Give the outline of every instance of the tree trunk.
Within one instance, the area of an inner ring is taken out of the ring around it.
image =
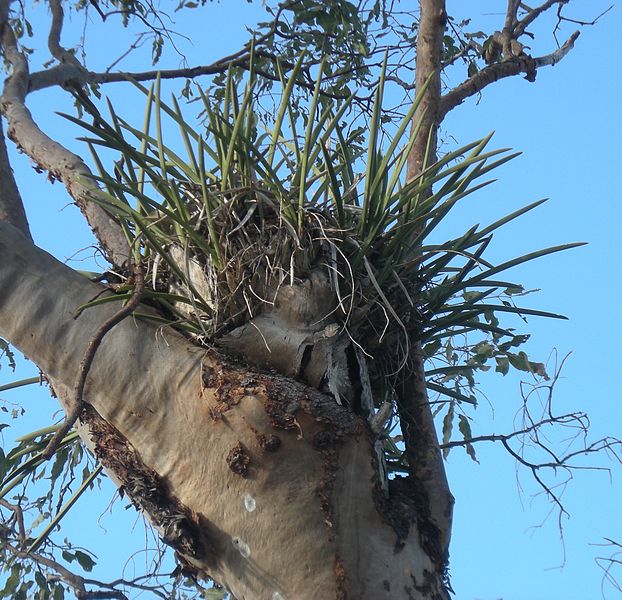
[[[420,342],[412,344],[410,363],[410,375],[397,392],[401,427],[404,435],[409,465],[409,486],[411,495],[419,510],[419,525],[422,535],[422,543],[435,562],[438,570],[442,572],[447,566],[454,500],[449,487],[427,392],[424,360]],[[407,166],[407,179],[411,180],[419,176],[424,169],[435,162],[440,114],[441,86],[440,75],[443,41],[447,18],[444,0],[421,0],[416,59],[416,90],[420,91],[427,84],[424,95],[413,118],[413,125],[421,128],[409,156]]]
[[[238,600],[373,599],[447,599],[437,567],[422,544],[417,522],[417,509],[399,487],[399,480],[391,485],[389,498],[383,494],[377,475],[373,436],[366,423],[335,403],[333,399],[292,380],[255,371],[192,345],[176,332],[135,317],[127,319],[108,333],[96,354],[86,388],[87,405],[81,416],[83,434],[120,487],[150,518],[189,570],[200,576],[210,576],[225,585]],[[91,334],[119,308],[115,302],[79,311],[80,306],[106,292],[35,246],[9,223],[0,223],[0,335],[21,350],[65,390],[71,386]]]

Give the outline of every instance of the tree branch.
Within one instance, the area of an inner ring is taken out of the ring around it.
[[[412,494],[421,515],[419,526],[422,533],[422,540],[441,571],[446,567],[451,530],[454,500],[449,488],[427,391],[423,355],[420,342],[415,342],[410,352],[411,372],[397,392],[401,428],[404,435]],[[426,166],[436,161],[438,127],[440,122],[439,107],[441,86],[440,73],[444,35],[447,19],[445,0],[428,0],[420,2],[420,16],[417,45],[415,82],[418,93],[426,86],[424,95],[413,117],[413,127],[421,127],[408,157],[406,179],[410,181],[419,176]]]
[[[5,82],[3,93],[0,99],[0,110],[6,117],[8,124],[7,136],[41,168],[48,172],[51,179],[59,179],[64,183],[68,191],[85,216],[107,257],[113,264],[121,266],[127,263],[129,256],[129,247],[121,226],[92,200],[99,190],[93,180],[92,173],[83,160],[49,137],[39,128],[25,104],[25,98],[28,90],[29,74],[28,62],[24,54],[19,51],[14,34],[8,23],[4,24],[1,41],[5,56],[12,68],[12,72]]]
[[[128,600],[127,596],[118,590],[113,590],[105,591],[101,590],[97,591],[87,591],[85,587],[85,580],[80,576],[72,572],[56,561],[40,554],[32,554],[15,548],[9,544],[3,546],[15,556],[23,560],[32,560],[37,563],[43,565],[56,572],[61,579],[72,588],[78,600],[96,599],[101,600]]]
[[[505,19],[504,26],[501,32],[501,41],[503,56],[507,58],[511,57],[513,55],[511,46],[512,44],[512,40],[515,39],[514,28],[516,21],[516,17],[520,2],[520,0],[508,0],[508,5]]]
[[[568,0],[548,0],[533,9],[528,10],[527,14],[519,21],[514,29],[515,40],[516,39],[524,34],[527,27],[542,14],[554,6],[559,4],[561,6],[568,3]]]
[[[4,220],[12,224],[31,240],[32,238],[22,199],[14,177],[9,158],[3,128],[2,118],[0,115],[0,220]],[[0,37],[8,20],[8,3],[5,1],[0,3]]]
[[[441,120],[453,109],[470,97],[480,92],[489,85],[501,79],[522,73],[528,76],[533,73],[535,78],[535,71],[538,67],[555,65],[564,58],[573,47],[576,40],[581,33],[576,30],[562,46],[552,53],[536,58],[532,58],[526,55],[513,57],[507,60],[489,65],[442,96],[440,104],[440,110]]]
[[[233,60],[222,59],[209,65],[202,65],[184,68],[163,70],[152,70],[141,72],[91,72],[70,64],[62,64],[43,71],[36,72],[31,75],[29,81],[28,91],[32,92],[54,86],[66,87],[70,85],[99,84],[126,82],[132,80],[139,82],[152,81],[158,77],[162,80],[185,78],[192,79],[203,76],[225,73],[230,67],[237,67],[248,70],[251,62],[247,55]],[[271,81],[280,82],[279,76],[255,65],[253,73]],[[333,93],[323,90],[322,94],[326,97],[339,100],[343,100],[350,97],[346,94]],[[297,86],[311,91],[316,87],[314,82],[299,80]],[[256,56],[276,61],[278,57],[269,53],[257,51]],[[367,101],[368,97],[356,95],[353,99],[362,102]]]
[[[16,184],[10,163],[5,141],[3,129],[2,117],[0,117],[0,220],[5,220],[12,224],[31,240],[32,238],[22,200],[19,190]]]
[[[79,62],[76,57],[61,46],[60,41],[63,26],[64,14],[60,0],[49,0],[50,10],[51,10],[52,20],[48,37],[48,47],[52,56],[62,63],[72,64],[80,66]]]
[[[26,540],[26,536],[23,517],[23,512],[21,506],[18,504],[12,504],[5,500],[0,497],[0,506],[1,506],[13,512],[14,516],[17,526],[17,535],[20,547],[24,545]]]
[[[522,417],[523,427],[507,434],[491,434],[476,436],[461,440],[453,440],[440,446],[444,451],[458,447],[465,447],[484,442],[500,443],[515,461],[530,471],[537,484],[560,510],[560,515],[567,512],[562,502],[561,495],[555,489],[554,481],[550,483],[542,472],[550,472],[556,477],[561,469],[571,478],[573,473],[579,470],[609,470],[604,467],[577,463],[576,460],[592,454],[607,453],[622,464],[622,440],[608,436],[589,443],[586,439],[590,421],[584,412],[576,412],[557,415],[553,409],[553,392],[567,357],[565,357],[550,383],[533,385],[527,394],[521,385],[523,401]],[[550,446],[543,432],[545,428],[554,426],[560,427],[571,431],[565,450],[562,454],[556,453]],[[534,410],[530,405],[530,398],[534,395],[539,398],[539,390],[546,390],[546,398],[539,403],[537,410],[544,417],[537,419],[532,418]],[[529,448],[545,454],[542,458],[532,453],[528,456],[525,451]],[[519,446],[518,451],[512,446]],[[581,441],[574,445],[577,440]]]

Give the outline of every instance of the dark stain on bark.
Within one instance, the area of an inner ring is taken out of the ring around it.
[[[275,428],[287,431],[300,430],[300,427],[294,416],[295,407],[289,405],[286,400],[279,392],[278,387],[268,380],[264,382],[266,391],[267,399],[264,405],[264,409],[269,417],[270,424]]]
[[[86,405],[82,415],[82,421],[88,424],[98,460],[117,477],[121,484],[120,493],[127,495],[135,506],[149,515],[151,520],[158,528],[165,542],[185,556],[198,557],[209,564],[216,565],[218,556],[210,542],[206,542],[204,535],[200,536],[199,532],[204,531],[208,524],[205,518],[199,515],[186,506],[170,492],[167,482],[157,472],[145,465],[139,454],[126,438],[114,427],[99,415],[92,406]]]
[[[332,448],[321,450],[323,474],[316,491],[318,497],[320,501],[320,506],[322,511],[325,516],[325,522],[327,523],[329,534],[329,541],[333,542],[335,538],[336,527],[333,504],[333,497],[334,485],[338,468],[337,459],[337,452]]]
[[[337,552],[335,556],[334,572],[336,585],[336,600],[347,600],[347,576],[345,567],[343,561]]]
[[[265,409],[280,428],[289,429],[298,429],[298,425],[292,417],[296,412],[301,411],[312,416],[319,422],[336,433],[354,435],[360,433],[362,420],[358,418],[343,406],[338,405],[333,398],[315,389],[305,385],[297,381],[274,375],[262,375],[257,378],[264,387],[269,400]]]
[[[417,519],[417,510],[416,506],[409,496],[402,488],[405,479],[400,477],[396,477],[389,481],[389,498],[386,497],[378,481],[374,482],[373,498],[377,511],[383,516],[385,521],[391,526],[396,535],[395,552],[401,552],[409,535],[411,526]],[[377,473],[377,467],[373,471]]]
[[[322,430],[315,433],[312,440],[312,444],[314,449],[318,450],[322,450],[328,448],[333,445],[333,436],[330,431]]]
[[[209,389],[216,388],[218,383],[215,369],[207,365],[202,365],[202,371],[201,375],[204,388]]]
[[[238,442],[229,452],[226,458],[226,461],[230,470],[234,473],[243,477],[247,476],[250,463],[250,457],[247,450],[239,440]]]
[[[411,579],[413,583],[414,590],[419,593],[413,596],[412,589],[413,588],[405,587],[406,592],[408,593],[408,597],[417,600],[420,598],[429,598],[429,600],[445,600],[446,597],[442,593],[438,591],[437,584],[438,579],[435,575],[429,571],[424,569],[423,574],[423,582],[419,585],[414,575],[411,575]]]
[[[281,446],[281,439],[275,434],[271,434],[267,435],[260,433],[256,434],[257,441],[260,447],[264,450],[268,452],[274,452],[278,450]]]
[[[441,533],[430,517],[429,499],[424,486],[412,473],[406,478],[395,478],[393,485],[396,485],[401,495],[403,504],[407,503],[413,507],[419,533],[421,544],[428,556],[433,562],[446,585],[449,586],[448,569],[449,556],[448,550],[443,548],[441,542]]]

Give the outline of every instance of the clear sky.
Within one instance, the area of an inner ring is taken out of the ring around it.
[[[551,372],[555,362],[571,351],[555,393],[555,402],[560,412],[584,410],[590,413],[593,439],[608,435],[622,437],[622,413],[619,386],[619,334],[622,325],[620,253],[622,128],[619,106],[622,84],[618,44],[622,9],[616,6],[594,27],[584,27],[574,50],[557,66],[540,70],[535,84],[518,77],[497,83],[453,112],[444,123],[444,139],[464,144],[495,130],[494,146],[518,149],[524,154],[497,172],[498,183],[474,197],[453,220],[457,232],[476,222],[485,223],[539,198],[548,197],[552,200],[500,233],[492,250],[493,259],[507,258],[544,247],[574,241],[588,241],[589,245],[515,270],[513,280],[541,291],[524,299],[527,306],[566,314],[570,321],[530,320],[525,329],[533,334],[528,347],[530,358],[547,361]],[[519,469],[500,446],[481,444],[477,449],[480,464],[473,463],[462,451],[454,449],[446,466],[456,503],[451,559],[452,583],[458,600],[590,600],[600,598],[603,573],[594,562],[608,550],[597,546],[605,536],[622,540],[620,465],[602,458],[594,459],[600,467],[613,467],[611,478],[606,471],[578,473],[563,492],[563,501],[572,518],[561,520],[563,539],[554,507],[539,491],[529,473]],[[90,268],[91,238],[60,184],[52,185],[34,172],[25,158],[15,157],[15,170],[23,189],[35,242],[75,268]],[[206,63],[238,49],[246,39],[245,26],[263,19],[257,2],[250,6],[243,0],[228,0],[178,18],[177,29],[189,37],[192,43],[179,41],[190,63]],[[97,501],[92,493],[67,520],[68,527],[89,546],[98,535],[97,552],[108,568],[102,578],[117,576],[119,533],[134,528],[137,549],[144,545],[144,532],[133,511],[125,511],[117,500],[112,518],[99,516],[111,499],[111,491],[105,491]],[[521,401],[518,378],[485,377],[481,387],[488,401],[479,403],[474,434],[510,432]],[[71,111],[60,92],[48,91],[35,93],[28,102],[44,129],[80,152],[85,152],[72,138],[79,134],[49,109]],[[86,31],[91,65],[106,66],[125,41],[99,36],[94,13]],[[16,394],[2,393],[0,399],[9,402],[23,400],[30,416],[26,423],[12,423],[15,434],[39,426],[35,413],[52,410],[52,402],[31,390]],[[477,0],[468,4],[474,18],[490,31],[498,28],[505,1]],[[142,104],[120,84],[106,89],[127,119],[142,123]],[[608,1],[576,2],[587,21],[609,5]],[[41,36],[46,11],[39,5],[32,24]],[[138,56],[120,64],[125,69],[145,69],[146,63]],[[180,58],[168,52],[160,67],[179,67]],[[70,34],[81,35],[83,21],[75,19]],[[84,521],[94,519],[95,534],[85,534]],[[14,377],[5,369],[0,371],[0,385]],[[620,593],[605,585],[606,598],[618,598]],[[22,368],[19,376],[27,376],[33,369]]]

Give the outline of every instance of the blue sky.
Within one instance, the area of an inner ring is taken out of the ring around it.
[[[442,127],[447,144],[465,143],[495,130],[493,145],[521,150],[524,154],[498,171],[499,182],[473,197],[453,219],[457,231],[477,222],[485,223],[539,198],[549,197],[551,201],[498,234],[491,255],[499,260],[548,246],[574,241],[587,241],[589,245],[514,270],[512,279],[542,291],[525,298],[527,306],[566,314],[570,321],[530,320],[526,328],[532,335],[528,349],[531,358],[551,362],[571,352],[556,390],[555,402],[561,412],[584,410],[590,413],[593,439],[607,435],[622,437],[617,339],[622,325],[619,305],[622,288],[620,253],[622,126],[618,109],[622,88],[617,45],[622,9],[615,7],[594,27],[584,27],[574,50],[558,66],[541,70],[535,84],[518,77],[499,82],[451,113]],[[556,514],[549,501],[540,495],[529,473],[519,470],[501,448],[491,444],[478,446],[479,465],[455,449],[446,465],[456,503],[451,559],[452,581],[458,600],[587,600],[601,598],[602,573],[593,560],[607,551],[596,546],[606,536],[622,540],[620,466],[604,458],[596,459],[600,467],[613,467],[611,478],[606,471],[578,473],[564,492],[563,500],[572,518],[562,520],[563,542]],[[34,172],[25,157],[15,157],[15,172],[23,187],[35,242],[75,268],[91,268],[91,238],[60,184],[53,185]],[[190,11],[188,20],[179,19],[177,29],[192,39],[192,45],[180,42],[191,63],[207,63],[238,48],[246,38],[243,25],[256,23],[260,6],[237,0],[207,6],[202,13]],[[112,518],[100,517],[112,497],[110,489],[96,499],[94,494],[67,519],[69,529],[89,546],[94,535],[100,536],[96,550],[109,578],[118,575],[118,531],[133,530],[137,550],[144,545],[144,532],[134,513],[117,501]],[[477,409],[474,433],[511,432],[520,403],[519,377],[484,377],[484,400]],[[62,93],[46,91],[34,94],[28,102],[45,131],[64,140],[74,151],[83,152],[66,122],[51,114],[50,109],[71,111]],[[2,393],[0,400],[25,402],[31,417],[24,423],[12,423],[14,432],[35,428],[55,407],[45,394],[28,390],[19,394]],[[100,37],[93,18],[87,30],[90,64],[104,66],[123,42],[121,29],[118,40]],[[129,119],[141,123],[142,105],[120,84],[105,89]],[[501,2],[479,0],[471,3],[474,17],[488,30],[499,28]],[[587,19],[608,6],[605,2],[577,3]],[[146,69],[146,62],[137,55],[121,65],[125,69]],[[169,53],[160,66],[179,67],[179,58]],[[41,28],[45,8],[39,5],[32,24]],[[81,34],[82,21],[74,20],[70,35]],[[93,519],[96,534],[86,534],[84,522]],[[14,378],[5,368],[0,373],[0,385]],[[618,597],[613,589],[605,586],[606,598]],[[20,370],[24,377],[33,370],[26,366]],[[143,553],[134,560],[144,562]]]

